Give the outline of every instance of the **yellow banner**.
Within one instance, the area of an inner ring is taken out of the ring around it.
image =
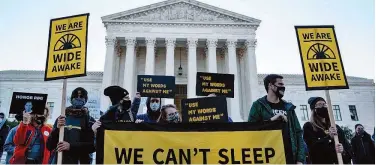
[[[348,85],[337,41],[334,29],[334,26],[296,26],[295,28],[300,50],[301,59],[305,77],[306,87],[307,90],[317,90],[340,89],[348,89]]]
[[[83,15],[78,15],[61,18],[52,19],[50,23],[50,28],[48,48],[48,52],[46,64],[45,75],[45,81],[71,77],[86,76],[86,65],[87,43],[88,21],[89,14],[81,14]]]
[[[282,134],[280,130],[250,131],[225,131],[203,132],[175,132],[153,131],[132,131],[110,130],[105,130],[104,133],[103,147],[98,148],[103,155],[103,163],[106,164],[249,164],[258,163],[281,164],[285,164],[285,158]]]

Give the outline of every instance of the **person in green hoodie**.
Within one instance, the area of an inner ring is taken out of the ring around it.
[[[287,164],[302,164],[305,160],[305,156],[304,141],[302,137],[302,130],[299,122],[295,112],[295,106],[291,103],[282,100],[283,95],[284,97],[285,87],[283,82],[283,78],[281,75],[271,74],[264,77],[264,85],[267,95],[259,99],[253,103],[251,109],[249,113],[248,122],[257,122],[261,123],[269,121],[275,121],[279,120],[284,124],[282,132],[285,149],[286,161]]]

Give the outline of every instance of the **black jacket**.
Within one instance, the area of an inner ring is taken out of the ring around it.
[[[375,147],[374,143],[371,138],[371,136],[367,133],[365,131],[363,135],[356,135],[356,136],[352,138],[351,143],[354,154],[354,164],[375,164]]]
[[[70,144],[70,151],[63,151],[63,164],[90,164],[91,159],[89,154],[95,152],[94,134],[91,128],[92,124],[96,122],[88,113],[83,115],[78,116],[74,116],[66,115],[66,125],[64,131],[64,140]],[[47,149],[54,152],[51,154],[50,163],[56,164],[57,160],[57,153],[55,150],[57,147],[59,136],[59,130],[57,127],[57,120],[56,120],[51,133],[47,141]]]
[[[307,145],[309,153],[310,161],[311,159],[312,164],[334,164],[332,163],[338,164],[337,155],[336,151],[335,150],[334,139],[333,139],[321,129],[314,131],[311,123],[309,122],[308,122],[304,124],[303,129],[303,137]],[[351,147],[349,143],[345,138],[345,136],[343,131],[337,124],[337,129],[339,141],[343,146],[344,148],[344,153],[342,153],[343,163],[346,164],[351,164]]]
[[[118,108],[118,104],[116,105],[110,106],[108,110],[100,117],[100,121],[105,123],[108,122],[135,122],[136,118],[136,115],[138,111],[140,103],[141,98],[135,98],[132,103],[131,108],[127,111],[123,111],[119,112]]]

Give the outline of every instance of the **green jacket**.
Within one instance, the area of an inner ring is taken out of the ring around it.
[[[302,138],[303,132],[300,125],[300,124],[296,115],[295,110],[296,106],[283,100],[285,107],[287,111],[287,115],[290,135],[293,155],[295,163],[296,162],[300,162],[304,163],[305,161],[305,154],[303,136]],[[248,121],[249,122],[260,122],[267,121],[274,116],[272,111],[271,108],[267,102],[266,96],[264,96],[253,103],[249,114]]]

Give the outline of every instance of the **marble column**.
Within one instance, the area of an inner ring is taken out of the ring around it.
[[[247,55],[246,60],[247,58],[247,63],[249,70],[247,73],[248,73],[248,77],[249,89],[250,89],[249,94],[249,105],[250,105],[255,101],[258,99],[259,93],[258,86],[258,82],[257,67],[256,62],[255,49],[257,40],[255,39],[247,39],[245,43],[247,50]]]
[[[188,75],[187,94],[187,98],[195,98],[196,96],[196,83],[197,65],[197,57],[196,52],[198,41],[198,39],[196,38],[189,38],[187,39],[188,55]]]
[[[239,98],[240,94],[239,93],[239,79],[237,63],[236,52],[236,48],[237,40],[229,40],[229,38],[226,42],[228,53],[228,58],[227,62],[228,66],[231,66],[228,69],[229,74],[234,74],[234,98],[230,98],[230,115],[233,121],[236,122],[241,122],[242,120],[240,113]]]
[[[174,52],[176,41],[176,39],[174,38],[167,38],[165,39],[166,49],[166,68],[165,75],[168,76],[175,76],[174,71]],[[174,99],[165,99],[165,104],[174,104]]]
[[[104,96],[103,92],[105,88],[109,87],[109,86],[113,85],[113,79],[114,65],[115,49],[116,37],[106,36],[105,40],[106,46],[106,53],[103,76],[102,80],[101,95],[101,110],[103,111],[107,110],[107,109],[110,104],[110,99],[106,96]]]
[[[130,95],[134,96],[135,91],[134,90],[134,82],[136,82],[136,78],[134,77],[135,63],[135,52],[136,38],[126,38],[126,51],[125,64],[124,71],[123,86],[130,94]]]
[[[217,39],[207,39],[206,43],[208,50],[207,49],[206,67],[206,71],[209,72],[213,73],[217,73],[217,62],[216,53],[217,43]]]
[[[146,38],[146,54],[145,71],[145,75],[154,75],[155,73],[155,48],[156,38]]]

